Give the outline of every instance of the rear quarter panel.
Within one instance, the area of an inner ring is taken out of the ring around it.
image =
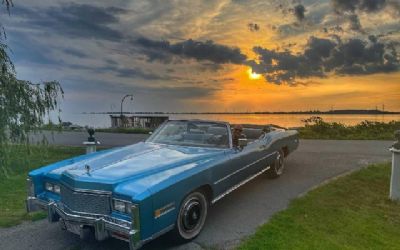
[[[285,156],[286,156],[298,148],[299,142],[298,132],[295,130],[277,130],[279,131],[274,131],[268,134],[266,139],[266,143],[271,145],[270,146],[273,151],[278,151],[283,149],[285,152]]]

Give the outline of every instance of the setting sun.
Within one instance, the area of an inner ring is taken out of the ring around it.
[[[247,71],[249,78],[249,79],[254,80],[260,79],[261,77],[261,75],[254,72],[253,72],[251,68],[250,67]]]

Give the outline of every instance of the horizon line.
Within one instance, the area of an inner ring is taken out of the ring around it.
[[[192,111],[187,112],[167,111],[168,112],[158,111],[139,111],[131,112],[125,111],[121,112],[117,111],[111,111],[89,112],[83,112],[80,114],[107,114],[111,115],[126,114],[195,114],[254,114],[400,114],[400,111],[384,111],[376,109],[339,109],[337,110],[333,110],[323,111],[319,110],[297,111],[231,111],[233,112],[225,111],[212,111],[190,112]]]

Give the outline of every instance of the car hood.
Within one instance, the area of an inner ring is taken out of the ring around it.
[[[89,189],[107,189],[111,190],[117,185],[126,181],[137,180],[143,178],[147,178],[150,176],[158,176],[161,172],[173,169],[182,169],[182,166],[196,166],[195,162],[213,159],[219,157],[224,154],[224,150],[220,149],[189,147],[156,144],[142,142],[140,143],[116,149],[103,153],[93,155],[93,157],[88,157],[84,159],[54,170],[49,173],[49,175],[58,177],[64,182],[73,187]]]

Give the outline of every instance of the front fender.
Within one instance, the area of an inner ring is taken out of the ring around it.
[[[121,185],[114,191],[125,195],[129,193],[133,195],[134,202],[140,200],[140,204],[146,204],[146,212],[141,215],[142,227],[152,227],[151,233],[146,233],[145,237],[151,237],[174,227],[181,201],[191,192],[202,186],[207,185],[211,187],[212,179],[212,170],[214,166],[225,159],[225,154],[223,157],[208,159],[190,163],[143,178],[141,178]],[[139,194],[134,194],[132,190],[144,189],[146,187],[148,192],[143,192]]]

